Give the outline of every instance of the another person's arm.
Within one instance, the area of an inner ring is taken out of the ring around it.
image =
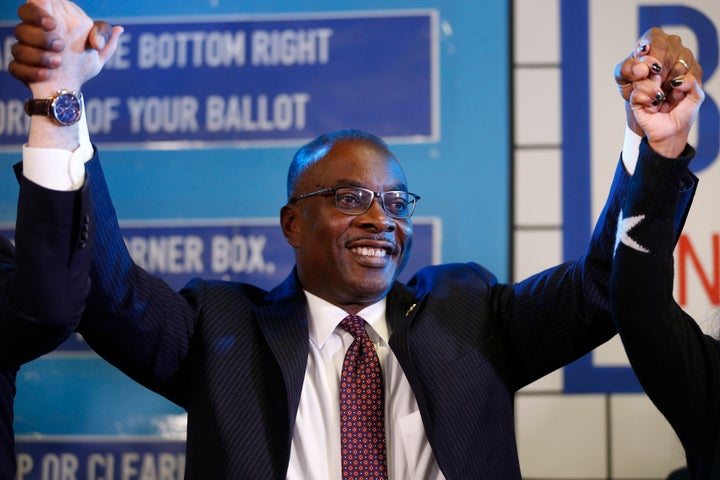
[[[714,442],[720,423],[717,407],[720,399],[720,346],[716,340],[704,334],[692,318],[677,305],[673,297],[674,262],[673,253],[675,245],[671,240],[679,234],[674,224],[673,206],[677,201],[671,188],[658,191],[655,179],[665,176],[668,185],[681,181],[680,171],[684,166],[640,160],[623,205],[623,224],[626,228],[618,230],[617,243],[610,284],[613,317],[632,367],[649,397],[672,425],[689,454],[695,454],[705,448],[715,448],[714,444],[704,445],[709,437]],[[677,106],[694,112],[704,98],[697,78],[690,73],[680,76],[683,82],[674,89],[687,95]],[[633,114],[641,120],[646,117],[653,120],[653,110],[647,108],[648,93],[652,87],[645,82],[634,82],[632,86],[630,103]],[[654,200],[659,194],[674,200],[672,204],[663,205]]]
[[[610,285],[610,294],[613,317],[632,367],[649,397],[667,418],[686,447],[707,437],[699,434],[703,429],[718,429],[718,406],[720,402],[720,346],[716,340],[704,334],[695,322],[676,303],[673,296],[674,261],[673,254],[675,244],[672,240],[678,233],[674,225],[672,208],[662,207],[654,198],[659,192],[647,187],[642,178],[656,178],[659,170],[679,181],[679,172],[656,162],[646,162],[641,159],[636,173],[638,181],[634,178],[623,206],[623,229],[619,229]],[[667,191],[659,193],[672,196],[675,192]]]
[[[90,287],[89,275],[94,237],[94,227],[92,223],[92,206],[88,204],[81,207],[77,192],[53,192],[23,180],[20,189],[15,236],[16,243],[14,268],[5,275],[1,283],[0,304],[1,339],[0,344],[0,366],[18,366],[54,349],[74,331],[79,323]]]
[[[47,189],[20,177],[20,186],[15,234],[16,247],[13,252],[12,246],[7,239],[2,239],[4,244],[0,276],[0,368],[16,367],[54,349],[76,329],[85,307],[85,301],[90,289],[89,275],[94,237],[92,204],[81,202],[81,191],[58,192]]]
[[[2,303],[0,319],[3,334],[0,341],[0,364],[5,365],[18,365],[53,349],[73,332],[79,323],[89,289],[89,271],[91,263],[94,226],[92,219],[92,204],[82,201],[83,190],[57,192],[19,174],[20,188],[15,236],[16,246],[13,271],[3,277],[1,298]],[[59,127],[46,118],[34,117],[31,123],[31,134],[34,143],[56,142],[58,149],[77,144],[77,127]],[[21,6],[19,11],[33,16],[38,23],[54,29],[55,25],[35,4],[28,3]],[[50,94],[53,85],[45,80],[32,82],[25,78],[36,98]],[[20,58],[27,54],[36,55],[35,63],[40,62],[42,35],[31,38],[35,47],[19,51]],[[78,86],[58,73],[56,80],[74,89]],[[87,70],[82,75],[90,75],[91,63],[76,64],[77,69]],[[56,2],[45,2],[43,6],[52,11]],[[38,69],[20,68],[27,74]],[[81,185],[84,175],[82,171],[80,175]],[[15,69],[20,64],[14,60]],[[76,27],[74,23],[66,28]]]

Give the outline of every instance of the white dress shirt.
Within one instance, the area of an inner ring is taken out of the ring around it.
[[[78,123],[79,145],[75,151],[71,152],[66,150],[51,148],[32,148],[26,145],[23,146],[23,175],[35,183],[49,189],[61,191],[70,191],[80,189],[84,183],[85,173],[84,163],[90,160],[93,155],[93,149],[90,139],[83,104],[83,110],[81,118]]]
[[[341,478],[341,453],[339,398],[339,386],[345,353],[353,341],[352,334],[337,326],[348,313],[311,293],[305,292],[308,300],[309,355],[292,442],[291,457],[287,476],[288,480],[336,480]],[[385,391],[385,424],[389,479],[444,479],[427,439],[414,394],[397,360],[388,345],[389,333],[385,315],[386,302],[383,300],[364,309],[357,314],[367,321],[366,330],[374,344],[381,364]]]

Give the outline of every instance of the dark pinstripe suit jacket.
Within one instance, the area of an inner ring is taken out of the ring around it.
[[[80,196],[73,192],[51,192],[23,179],[20,173],[21,186],[15,238],[18,246],[15,252],[8,240],[0,237],[0,479],[14,479],[16,466],[13,429],[13,407],[16,373],[21,365],[54,349],[72,333],[80,321],[89,287],[88,278],[92,256],[93,229],[89,226],[90,212],[83,211],[88,205],[81,206],[76,203]]]
[[[97,236],[92,273],[93,290],[80,331],[98,353],[138,381],[188,410],[187,477],[202,479],[284,479],[290,454],[292,432],[308,356],[308,331],[305,299],[295,273],[270,293],[246,284],[194,280],[179,294],[132,263],[123,243],[97,157],[87,164],[97,218]],[[477,264],[442,265],[421,270],[408,285],[396,283],[388,294],[387,318],[392,331],[390,343],[416,395],[426,432],[441,470],[448,479],[516,479],[521,477],[514,434],[513,399],[516,390],[581,356],[616,333],[608,312],[607,286],[619,204],[629,177],[620,166],[607,207],[601,217],[586,255],[580,261],[565,263],[515,285],[500,284],[492,274]]]

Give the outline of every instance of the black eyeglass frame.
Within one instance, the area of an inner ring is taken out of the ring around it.
[[[367,188],[352,186],[343,186],[323,189],[294,197],[289,200],[287,204],[294,204],[301,200],[311,197],[331,193],[335,195],[335,208],[341,213],[352,216],[362,215],[368,211],[372,205],[374,199],[379,197],[383,210],[388,217],[402,219],[410,218],[414,213],[417,202],[421,197],[418,195],[410,192],[399,190],[395,190],[384,192],[376,192]],[[353,213],[346,211],[338,207],[338,203],[337,191],[349,188],[364,191],[373,195],[371,200],[362,212]],[[383,196],[387,194],[396,194],[399,193],[410,195],[413,199],[409,214],[405,216],[400,216],[392,213],[387,210]]]

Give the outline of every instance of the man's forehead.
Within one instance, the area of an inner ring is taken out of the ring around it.
[[[332,148],[326,155],[319,159],[306,169],[304,176],[306,180],[321,179],[325,182],[350,182],[349,185],[363,186],[362,183],[382,181],[383,184],[402,184],[406,183],[404,172],[395,157],[388,150],[381,146],[372,145],[374,148]]]

